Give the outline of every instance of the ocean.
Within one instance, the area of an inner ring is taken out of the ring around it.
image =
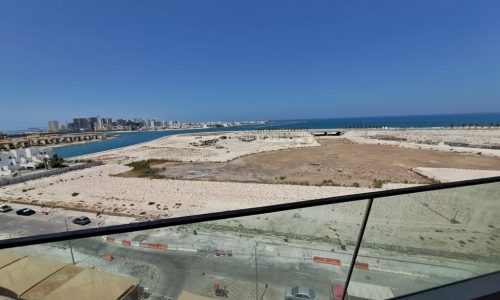
[[[99,152],[127,146],[145,142],[169,135],[188,133],[225,131],[229,130],[238,131],[261,129],[280,129],[297,128],[320,129],[334,128],[339,129],[343,128],[384,126],[395,127],[441,127],[453,125],[457,127],[467,126],[470,124],[487,126],[500,124],[500,113],[483,113],[481,114],[461,114],[439,115],[405,116],[375,117],[343,118],[321,119],[285,120],[276,120],[264,125],[258,125],[242,126],[226,128],[218,128],[183,130],[177,130],[111,133],[117,137],[115,138],[103,141],[72,145],[62,147],[54,148],[54,152],[62,157],[67,158]]]
[[[275,128],[296,128],[325,129],[334,128],[339,129],[357,127],[373,127],[377,126],[402,127],[413,127],[417,128],[426,127],[443,127],[453,125],[460,128],[463,124],[484,125],[488,126],[491,124],[500,124],[500,113],[482,113],[480,114],[460,114],[438,115],[404,116],[374,117],[341,118],[323,119],[307,119],[301,120],[273,121],[272,124],[268,124],[264,127]]]

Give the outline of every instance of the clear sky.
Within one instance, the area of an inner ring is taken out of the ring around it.
[[[361,1],[252,0],[108,1],[101,0],[69,1],[11,1],[0,1],[0,129],[6,130],[47,125],[48,119],[67,120],[82,116],[136,117],[186,120],[234,120],[314,118],[500,111],[500,1],[421,0]]]

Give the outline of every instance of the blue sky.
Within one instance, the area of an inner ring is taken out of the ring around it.
[[[302,0],[268,1],[203,0],[197,1],[58,1],[0,1],[0,129],[6,130],[46,125],[48,119],[69,120],[74,117],[97,115],[113,117],[155,117],[163,119],[198,120],[285,119],[480,112],[500,111],[500,1],[425,1],[306,1]]]

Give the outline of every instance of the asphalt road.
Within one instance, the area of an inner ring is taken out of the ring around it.
[[[331,286],[333,282],[344,282],[348,268],[335,266],[327,267],[320,267],[310,262],[278,262],[269,257],[257,257],[257,276],[255,270],[256,263],[255,256],[233,257],[216,257],[212,254],[207,254],[167,251],[150,250],[107,243],[101,238],[90,238],[71,241],[77,263],[86,262],[91,257],[99,262],[99,267],[105,271],[133,276],[152,289],[152,298],[163,299],[177,299],[183,290],[197,293],[210,295],[211,287],[214,282],[226,282],[229,286],[229,299],[245,300],[250,299],[256,299],[256,290],[255,281],[258,277],[259,299],[283,299],[283,293],[287,287],[298,285],[310,287],[323,299],[328,299]],[[445,278],[416,278],[372,270],[358,271],[353,278],[357,281],[393,287],[399,286],[404,290],[418,290],[446,282]],[[109,262],[101,259],[102,253],[113,254],[114,260]],[[51,247],[60,247],[55,244]],[[394,292],[398,294],[397,288]]]
[[[0,238],[4,239],[25,236],[35,235],[67,231],[65,221],[66,220],[68,227],[68,231],[99,226],[101,221],[91,218],[91,223],[84,226],[77,225],[72,223],[73,218],[79,216],[77,211],[73,216],[57,215],[42,215],[39,207],[32,207],[24,205],[11,205],[14,210],[4,213],[0,213]],[[26,207],[36,210],[36,214],[29,216],[21,216],[16,214],[16,210],[20,209]]]

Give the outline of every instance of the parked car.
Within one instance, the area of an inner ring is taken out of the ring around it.
[[[81,225],[81,226],[91,223],[91,221],[88,217],[84,216],[80,216],[80,217],[75,218],[73,221],[74,224]]]
[[[316,298],[315,292],[311,289],[306,287],[301,287],[295,286],[297,287],[289,287],[285,292],[285,300],[318,300],[317,296]]]
[[[27,208],[22,208],[24,209],[17,210],[16,213],[18,215],[28,216],[32,215],[36,213],[34,210]]]
[[[0,212],[4,212],[3,213],[7,212],[12,211],[12,207],[8,205],[0,205]]]

